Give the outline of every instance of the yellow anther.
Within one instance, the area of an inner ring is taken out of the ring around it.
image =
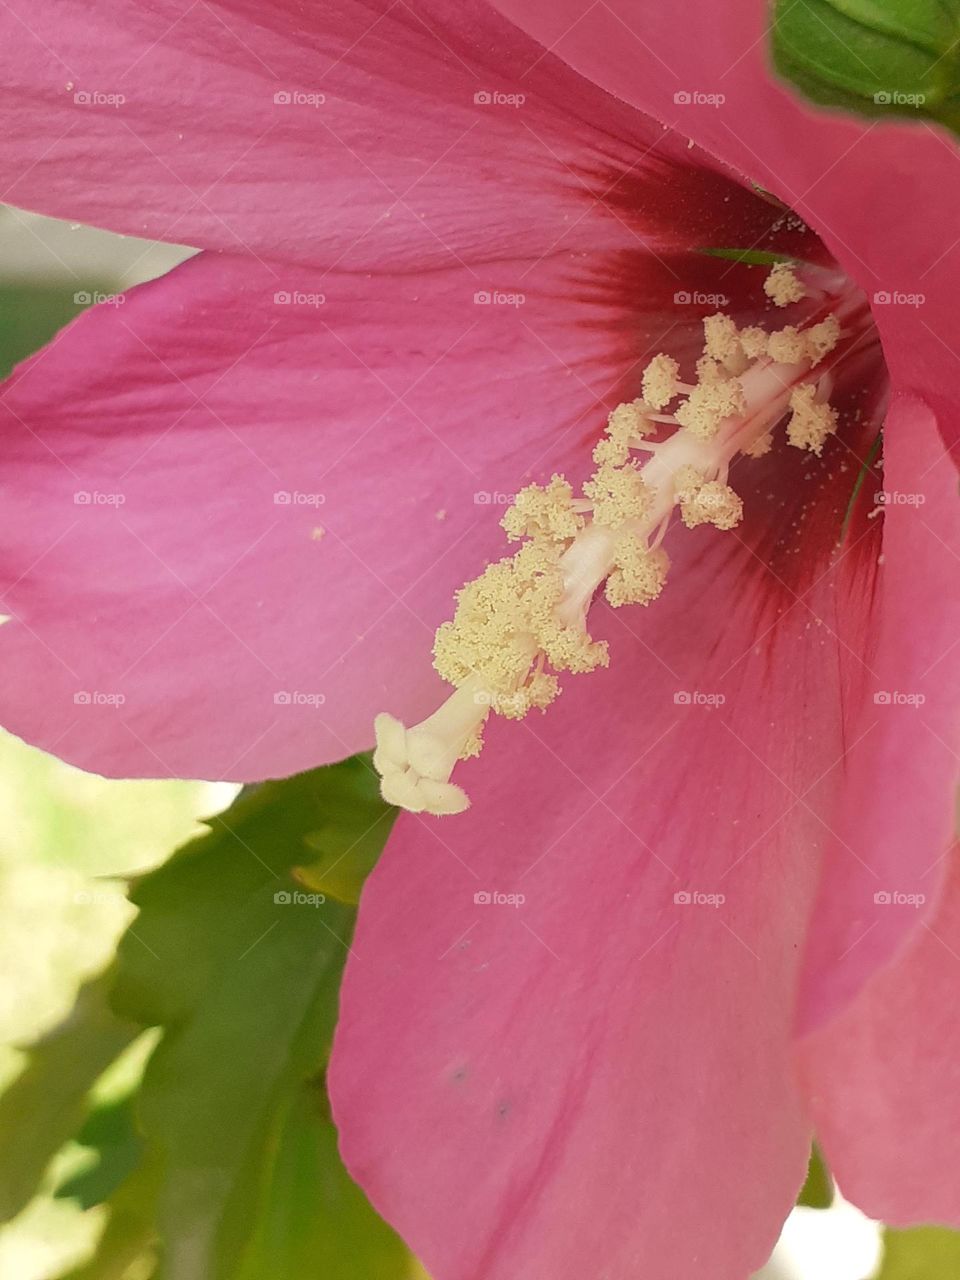
[[[741,522],[743,511],[742,500],[730,486],[717,480],[703,482],[690,496],[683,498],[680,504],[683,523],[690,529],[709,522],[722,530],[732,529]]]
[[[605,587],[606,600],[615,607],[631,604],[647,605],[659,596],[665,584],[669,565],[669,558],[663,549],[649,550],[644,542],[634,534],[624,534],[617,544],[615,552],[615,567],[607,579]]]
[[[650,407],[645,401],[637,399],[631,402],[620,404],[609,415],[605,435],[593,449],[593,460],[600,467],[608,465],[621,466],[628,461],[631,449],[653,430],[648,417]]]
[[[740,330],[739,334],[740,342],[746,356],[750,359],[755,359],[766,354],[769,336],[765,330],[758,326],[747,326]]]
[[[629,444],[612,439],[608,436],[604,436],[593,449],[592,456],[594,462],[600,467],[610,466],[618,467],[626,463],[630,456],[630,448]]]
[[[648,418],[649,407],[644,400],[636,399],[630,402],[619,404],[608,416],[606,433],[610,439],[627,442],[644,437],[653,430]]]
[[[743,389],[739,380],[734,377],[722,381],[702,382],[695,387],[674,415],[678,423],[700,439],[709,439],[715,435],[724,419],[743,412],[745,406]]]
[[[807,294],[804,286],[796,275],[792,266],[787,263],[777,263],[772,268],[764,283],[764,291],[777,307],[784,307],[792,303],[798,302]]]
[[[696,375],[698,384],[705,384],[726,381],[731,376],[728,370],[718,361],[707,355],[703,355],[696,361]]]
[[[512,693],[506,694],[487,695],[486,701],[490,707],[505,718],[514,720],[521,719],[533,708],[544,710],[558,695],[560,691],[558,679],[553,674],[537,671],[528,678],[526,683]]]
[[[788,326],[769,335],[767,347],[767,354],[773,360],[779,363],[791,364],[798,363],[803,360],[806,353],[806,339],[796,326]]]
[[[704,318],[705,350],[706,356],[722,364],[725,369],[736,374],[742,372],[747,363],[739,338],[737,326],[733,319],[722,312]]]
[[[809,450],[819,456],[826,440],[837,428],[837,411],[827,403],[817,399],[818,389],[814,383],[801,383],[791,393],[790,404],[793,413],[788,424],[787,437],[790,444],[796,447]]]
[[[494,563],[457,593],[457,607],[452,621],[442,624],[435,635],[434,664],[441,677],[458,686],[477,678],[485,688],[496,693],[512,694],[523,683],[537,649],[536,634],[551,618],[563,591],[557,548],[540,543],[527,543],[511,558]]]
[[[771,450],[773,443],[773,435],[772,431],[768,431],[754,440],[746,447],[741,451],[745,456],[753,458],[758,458],[766,455]]]
[[[546,486],[531,484],[518,492],[513,504],[500,521],[510,540],[517,541],[527,537],[552,541],[565,541],[573,538],[583,525],[583,518],[573,510],[573,487],[560,475],[554,474]]]
[[[548,661],[556,669],[579,675],[610,664],[606,641],[595,641],[582,629],[563,625],[554,619],[539,630],[537,636],[540,646]]]
[[[649,507],[650,495],[635,462],[622,466],[604,464],[599,467],[591,479],[583,487],[584,494],[593,503],[593,520],[595,524],[615,529],[629,521],[641,517]]]
[[[678,393],[676,386],[679,375],[679,364],[675,359],[663,353],[659,353],[649,362],[644,371],[642,380],[643,398],[649,405],[658,410],[664,408]]]
[[[806,342],[806,354],[812,365],[816,365],[835,348],[840,337],[841,331],[839,321],[832,313],[822,321],[810,327],[804,331]]]
[[[691,498],[695,495],[706,479],[704,473],[698,470],[691,465],[685,465],[678,468],[674,476],[674,494],[676,502],[682,502]]]

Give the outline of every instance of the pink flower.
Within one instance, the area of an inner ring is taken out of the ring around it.
[[[505,550],[493,497],[559,471],[581,484],[608,410],[638,394],[639,370],[660,350],[690,364],[715,301],[675,303],[674,294],[727,295],[738,323],[766,315],[760,271],[696,253],[701,247],[768,248],[815,264],[829,306],[870,298],[891,379],[879,519],[869,455],[888,385],[866,320],[834,372],[842,428],[818,458],[782,446],[736,471],[745,514],[737,531],[672,530],[670,586],[651,609],[595,610],[590,628],[610,645],[610,668],[575,678],[545,718],[492,727],[483,757],[462,769],[473,809],[441,823],[404,814],[365,895],[330,1079],[347,1164],[439,1280],[548,1276],[741,1277],[764,1260],[803,1176],[812,1119],[848,1197],[894,1222],[960,1221],[960,1171],[951,1153],[958,1035],[942,992],[960,949],[955,886],[945,886],[957,739],[956,468],[955,209],[960,183],[952,142],[931,129],[858,123],[806,110],[764,72],[764,8],[518,0],[500,6],[519,28],[479,3],[133,7],[106,0],[77,18],[39,0],[19,14],[4,9],[7,201],[206,250],[168,276],[89,312],[13,376],[0,399],[5,447],[4,723],[77,764],[111,773],[259,777],[290,772],[370,746],[372,717],[385,709],[413,724],[446,696],[428,652],[455,590]],[[810,228],[731,174],[728,164],[794,209]]]

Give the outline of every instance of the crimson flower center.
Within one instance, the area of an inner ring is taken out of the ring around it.
[[[860,295],[845,292],[824,297],[811,324],[773,329],[739,325],[723,311],[704,318],[704,346],[693,381],[682,380],[678,361],[665,352],[655,356],[644,370],[641,397],[615,407],[593,454],[596,469],[578,494],[563,475],[522,489],[501,522],[509,541],[521,543],[516,553],[492,564],[458,592],[454,618],[439,627],[434,644],[434,667],[455,690],[430,717],[410,729],[386,712],[377,716],[375,762],[385,800],[413,811],[444,815],[462,812],[470,803],[462,788],[450,780],[457,762],[480,753],[484,726],[491,713],[518,720],[534,709],[545,710],[560,693],[559,673],[584,674],[609,663],[607,644],[592,638],[587,627],[591,606],[601,589],[611,607],[650,606],[665,588],[671,570],[666,537],[677,516],[686,529],[708,524],[723,532],[733,530],[743,518],[743,500],[728,481],[731,464],[736,458],[756,459],[783,445],[819,454],[839,421],[830,399],[838,364],[874,335],[868,310]],[[794,267],[778,262],[765,280],[765,292],[777,308],[809,297],[810,285]],[[776,443],[775,432],[785,421],[785,441]]]

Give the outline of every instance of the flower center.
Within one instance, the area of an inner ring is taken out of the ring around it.
[[[434,714],[410,729],[388,713],[377,715],[375,762],[385,800],[415,812],[455,814],[469,807],[468,796],[450,778],[456,763],[480,753],[484,724],[491,713],[518,720],[534,708],[544,710],[561,693],[557,672],[584,673],[609,664],[606,642],[592,640],[587,628],[588,611],[601,585],[611,606],[653,603],[665,587],[671,562],[661,543],[676,511],[687,529],[706,523],[724,531],[738,526],[744,503],[727,481],[731,462],[739,455],[757,459],[773,448],[775,427],[786,417],[786,443],[818,454],[837,426],[837,411],[829,404],[833,367],[863,339],[865,308],[845,297],[807,327],[741,328],[722,311],[704,319],[704,346],[694,382],[681,381],[678,361],[662,352],[643,371],[642,397],[616,407],[593,454],[596,469],[578,495],[562,475],[521,490],[501,522],[509,540],[522,544],[513,555],[492,564],[458,592],[454,618],[439,627],[434,644],[434,667],[456,689]],[[765,293],[780,308],[805,297],[805,285],[790,266],[778,262],[764,282]]]

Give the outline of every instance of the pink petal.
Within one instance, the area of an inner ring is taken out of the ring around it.
[[[960,1224],[960,1186],[952,1144],[959,1119],[956,1084],[960,1047],[951,992],[960,964],[960,887],[954,863],[952,802],[957,774],[960,679],[955,655],[960,626],[956,590],[960,521],[953,464],[941,449],[932,416],[924,406],[908,399],[890,414],[885,447],[887,491],[924,495],[923,505],[888,505],[884,518],[885,588],[874,666],[881,685],[927,700],[875,706],[876,729],[866,740],[869,751],[851,751],[846,806],[839,827],[868,865],[837,852],[823,884],[807,982],[807,1017],[814,1030],[800,1045],[801,1067],[819,1137],[843,1191],[868,1213],[898,1226],[933,1221]],[[853,975],[875,974],[846,1007],[836,1008],[858,990]],[[867,716],[849,726],[853,736]]]
[[[750,514],[740,537],[673,530],[674,579],[654,608],[602,613],[598,633],[612,639],[609,671],[566,680],[565,693],[544,718],[491,726],[484,755],[459,776],[474,801],[468,816],[435,822],[404,815],[367,887],[345,983],[331,1073],[332,1096],[348,1167],[438,1280],[504,1280],[518,1276],[689,1279],[707,1260],[712,1280],[740,1280],[765,1260],[803,1176],[808,1135],[793,1082],[793,1003],[821,854],[842,785],[846,719],[855,712],[879,537],[876,523],[854,522],[858,541],[847,556],[829,562],[852,481],[839,443],[818,463],[783,449],[736,472]],[[476,903],[476,892],[526,895],[519,906]],[[720,906],[675,901],[683,892],[725,895]]]
[[[894,385],[917,391],[936,411],[940,433],[959,459],[958,360],[951,343],[960,277],[960,251],[947,207],[960,196],[960,177],[952,145],[927,125],[866,124],[842,115],[817,111],[780,87],[766,67],[766,11],[761,5],[698,5],[681,16],[700,33],[696,41],[676,39],[679,10],[648,5],[639,23],[635,7],[618,0],[587,12],[580,0],[502,0],[498,6],[572,65],[607,89],[688,135],[768,188],[804,216],[872,299]],[[903,913],[890,912],[873,919],[871,882],[892,873],[909,883],[910,844],[901,840],[905,824],[934,858],[942,846],[949,791],[955,772],[943,747],[929,733],[902,732],[898,723],[911,708],[896,708],[873,730],[874,705],[868,704],[850,731],[853,783],[822,893],[822,930],[814,937],[802,1017],[814,1022],[852,992],[896,947],[907,924]],[[890,585],[890,618],[886,651],[871,666],[872,689],[926,687],[944,680],[943,664],[921,681],[921,672],[943,654],[944,638],[956,634],[952,589],[946,587],[949,555],[926,537],[926,545],[890,552],[903,586]],[[919,481],[895,418],[886,451],[897,474],[887,483],[906,492],[928,489],[931,474]],[[921,449],[931,467],[955,504],[956,477],[941,444],[928,436]],[[901,787],[877,800],[877,772],[898,775]],[[720,106],[674,101],[693,92],[725,95]],[[891,540],[915,509],[901,508],[886,516]],[[952,698],[941,689],[926,704],[953,710]],[[916,627],[919,595],[930,624]],[[855,945],[858,930],[871,926],[864,946]],[[946,543],[956,552],[960,543],[952,529]],[[942,718],[939,731],[953,741]]]
[[[845,1195],[870,1215],[898,1227],[934,1222],[960,1227],[960,1177],[956,1157],[956,1134],[960,1121],[960,1048],[954,995],[960,973],[960,881],[955,864],[960,848],[949,852],[948,883],[936,914],[924,922],[925,904],[914,912],[918,924],[908,945],[888,968],[878,973],[852,1006],[805,1041],[801,1056],[802,1079],[825,1155]]]
[[[254,778],[293,772],[370,745],[373,716],[385,706],[414,719],[435,699],[440,686],[429,665],[433,629],[449,613],[455,589],[503,545],[498,516],[517,485],[558,466],[579,473],[611,405],[636,394],[641,356],[669,328],[690,344],[703,309],[673,306],[678,267],[651,255],[627,219],[577,187],[555,193],[553,225],[574,224],[546,256],[539,235],[512,259],[413,274],[274,271],[232,256],[202,256],[163,279],[86,314],[14,376],[0,400],[5,436],[7,548],[1,611],[16,616],[0,630],[6,672],[2,702],[8,728],[76,763],[105,773]],[[720,206],[750,223],[760,201],[723,179],[703,177],[731,198]],[[697,258],[695,283],[708,287],[728,265]],[[662,182],[678,170],[654,150],[648,160]]]
[[[874,632],[863,675],[867,697],[847,722],[846,782],[841,809],[834,824],[810,942],[801,1013],[803,1025],[810,1030],[855,995],[864,980],[887,961],[919,920],[916,907],[874,900],[876,894],[922,895],[933,911],[946,868],[942,857],[952,839],[960,734],[960,666],[956,660],[960,615],[956,586],[960,544],[960,512],[955,466],[944,448],[932,413],[920,401],[901,396],[888,414],[884,436],[883,574],[876,603]]]
[[[513,256],[533,240],[542,254],[552,252],[567,228],[555,218],[558,193],[582,185],[582,163],[591,152],[625,170],[660,136],[656,127],[552,59],[486,4],[435,0],[417,5],[346,0],[304,7],[289,0],[256,10],[239,3],[186,6],[165,0],[134,10],[118,0],[99,0],[74,18],[53,0],[37,0],[27,17],[6,6],[0,13],[0,61],[7,126],[0,141],[8,202],[134,234],[261,256],[329,264],[346,258],[358,270],[401,263],[406,268]]]
[[[128,295],[124,307],[97,307],[17,374],[0,406],[7,443],[7,528],[18,538],[5,557],[4,611],[17,617],[0,629],[5,661],[4,721],[12,730],[74,762],[106,773],[255,778],[296,771],[368,746],[373,716],[396,689],[407,714],[417,714],[440,688],[428,661],[433,630],[463,579],[462,561],[479,564],[498,537],[495,515],[474,494],[505,492],[517,477],[490,438],[542,439],[595,404],[592,387],[606,381],[603,364],[570,391],[559,383],[564,363],[518,317],[518,308],[474,306],[477,277],[464,269],[418,277],[296,276],[302,296],[327,291],[324,305],[275,304],[273,277],[241,259],[208,256]],[[544,406],[540,416],[515,392],[516,379]],[[530,318],[547,335],[557,328],[537,313],[531,284]],[[487,373],[495,352],[505,376],[495,381]]]
[[[769,7],[758,0],[738,0],[733,5],[700,0],[680,6],[619,0],[494,0],[496,7],[595,83],[688,137],[782,199],[808,222],[867,296],[897,295],[914,301],[877,305],[876,312],[892,375],[902,388],[941,395],[956,407],[957,360],[951,335],[955,333],[956,298],[960,287],[960,246],[952,213],[960,201],[960,173],[953,139],[929,124],[880,123],[816,109],[780,85],[769,67],[768,34]],[[694,94],[724,96],[720,106],[694,99]],[[957,427],[941,425],[955,439]],[[956,408],[946,417],[957,422]]]
[[[639,361],[666,338],[681,353],[699,341],[699,317],[712,307],[675,306],[676,289],[732,290],[730,264],[678,252],[687,245],[765,236],[766,202],[718,173],[694,167],[691,154],[624,107],[591,126],[588,110],[608,101],[557,64],[555,81],[581,115],[559,114],[547,102],[517,124],[519,108],[505,105],[515,150],[496,153],[497,179],[540,212],[534,228],[469,185],[419,193],[418,207],[436,231],[453,207],[476,229],[452,265],[428,270],[432,248],[417,271],[364,271],[369,246],[338,223],[337,267],[311,273],[228,256],[200,258],[116,306],[95,309],[19,372],[0,401],[9,428],[8,473],[14,509],[23,511],[16,542],[5,557],[6,611],[17,616],[1,633],[11,679],[4,692],[5,723],[31,740],[81,765],[109,773],[260,777],[291,772],[369,746],[373,714],[385,707],[415,718],[437,694],[428,656],[434,627],[449,613],[453,591],[502,545],[495,516],[475,493],[511,494],[525,480],[586,457],[612,404],[637,394]],[[324,495],[324,508],[273,502],[277,492]],[[822,251],[811,238],[785,231],[780,239],[810,257]],[[493,125],[482,146],[499,147],[506,135]],[[662,215],[669,202],[682,213],[674,230]],[[107,496],[84,507],[73,500],[78,492]],[[564,138],[555,163],[552,137]]]

